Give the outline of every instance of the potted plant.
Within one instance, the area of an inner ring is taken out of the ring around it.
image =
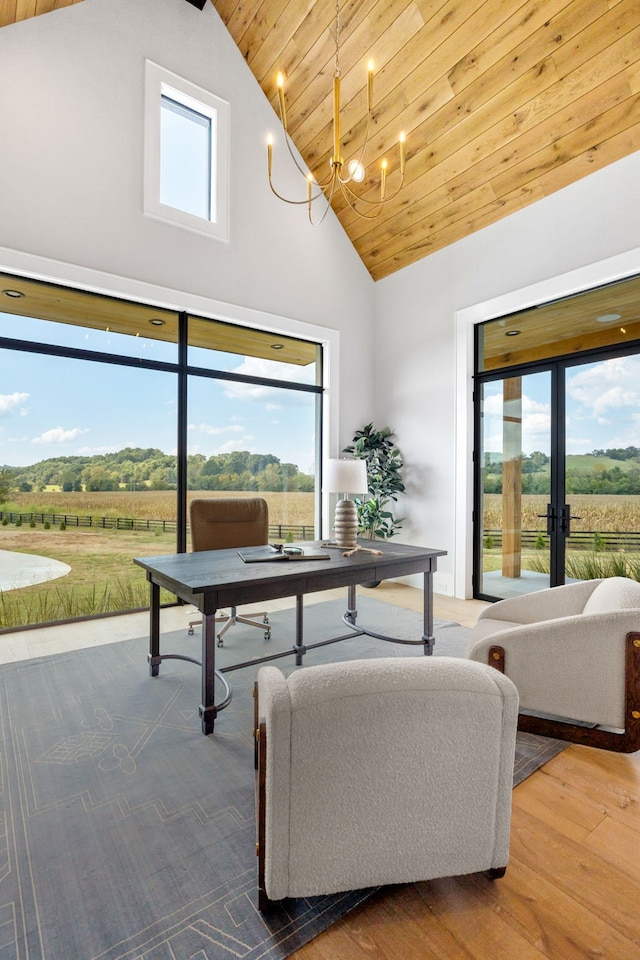
[[[372,422],[363,428],[355,433],[352,444],[346,447],[343,452],[350,453],[357,459],[367,459],[368,496],[364,498],[356,498],[360,531],[370,539],[387,539],[395,535],[401,527],[404,518],[396,518],[388,508],[390,501],[397,501],[398,495],[406,491],[400,474],[404,464],[402,456],[392,441],[393,433],[389,427],[375,429]]]

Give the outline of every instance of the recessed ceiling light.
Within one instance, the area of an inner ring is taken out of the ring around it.
[[[149,321],[150,324],[156,326],[160,326],[165,325],[165,320],[164,320],[160,318],[151,318]]]
[[[275,350],[282,350],[284,347],[284,345],[280,343],[273,343],[275,344],[271,344],[271,348]]]
[[[519,330],[508,330],[510,331],[506,331],[505,335],[508,336],[515,336],[520,335],[521,331]]]
[[[14,289],[3,289],[3,294],[11,298],[22,298],[26,295],[22,292]]]
[[[611,313],[596,317],[596,321],[600,323],[606,323],[615,321],[620,319],[621,315],[617,313]]]

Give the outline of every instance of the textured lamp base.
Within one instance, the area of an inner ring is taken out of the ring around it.
[[[343,499],[338,501],[336,505],[334,526],[335,530],[335,537],[337,546],[344,549],[354,549],[357,543],[358,525],[357,506],[355,502],[347,499]]]

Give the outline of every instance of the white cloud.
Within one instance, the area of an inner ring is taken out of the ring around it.
[[[198,424],[189,424],[187,429],[192,432],[209,436],[216,436],[229,433],[240,433],[244,430],[242,426],[233,424],[219,427],[204,423]]]
[[[11,394],[0,395],[0,415],[9,415],[15,413],[22,416],[26,415],[27,412],[24,406],[29,397],[29,393],[23,392],[15,392]]]
[[[44,432],[38,437],[33,438],[31,442],[37,444],[64,444],[69,442],[84,434],[89,432],[88,428],[83,429],[79,428],[75,428],[67,430],[61,427],[56,427]]]
[[[111,444],[113,445],[93,446],[84,446],[77,448],[74,452],[75,455],[82,456],[91,456],[101,454],[105,454],[118,452],[124,446],[134,446],[134,444]]]
[[[514,401],[510,401],[507,409],[517,416],[519,406],[522,423],[522,451],[529,454],[536,450],[548,453],[550,445],[550,429],[551,421],[550,404],[536,400],[524,393],[520,405]],[[501,426],[504,409],[502,393],[497,393],[487,397],[484,406],[485,421],[489,426],[489,431],[485,437],[485,450],[502,450],[503,439]]]
[[[310,384],[315,384],[315,365],[301,366],[255,357],[247,357],[232,372],[253,377],[259,377]],[[298,404],[308,402],[314,398],[310,395],[297,392],[290,392],[264,385],[239,383],[227,381],[224,388],[226,396],[233,399],[262,402],[269,401],[269,409],[280,409],[284,404],[291,403]]]
[[[567,378],[567,393],[578,405],[577,416],[592,418],[604,418],[606,423],[611,413],[615,415],[625,408],[637,408],[640,404],[640,356],[615,358],[580,368],[576,374],[570,372]]]

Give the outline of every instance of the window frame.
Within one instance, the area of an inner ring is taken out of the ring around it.
[[[149,60],[145,60],[145,117],[144,180],[144,211],[145,215],[227,243],[229,236],[230,104],[219,97]],[[211,190],[210,209],[215,211],[215,219],[207,219],[160,202],[161,142],[161,117],[163,96],[211,120],[212,129],[210,162],[211,176]]]

